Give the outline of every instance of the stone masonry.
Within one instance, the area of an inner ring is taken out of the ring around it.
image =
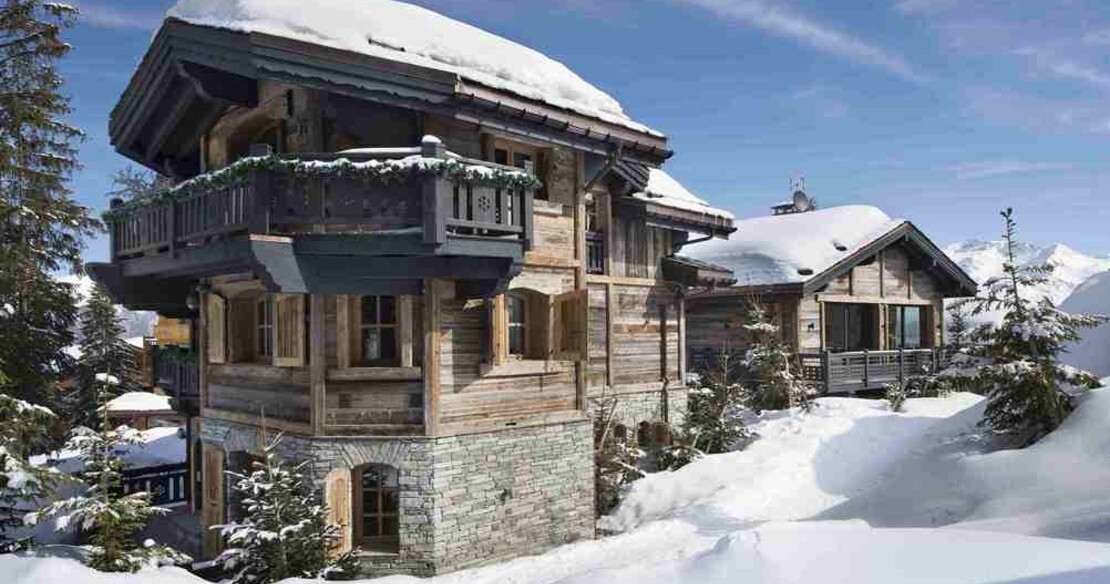
[[[508,429],[492,432],[437,438],[344,438],[287,436],[281,443],[281,455],[291,460],[311,460],[312,473],[321,486],[326,473],[338,468],[351,469],[369,463],[389,464],[400,471],[400,550],[398,554],[367,554],[362,558],[366,576],[405,574],[428,576],[527,554],[538,553],[555,546],[594,536],[594,485],[592,424],[588,419],[564,423]],[[232,451],[258,448],[258,428],[213,419],[202,420],[201,440]]]

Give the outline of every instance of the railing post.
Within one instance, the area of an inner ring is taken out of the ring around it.
[[[824,386],[824,393],[828,394],[831,389],[831,351],[828,349],[824,349],[821,355],[822,377],[822,382]]]
[[[178,231],[177,226],[177,207],[178,203],[173,200],[169,200],[167,208],[167,217],[166,215],[167,226],[168,252],[171,258],[177,258],[177,235]]]
[[[110,261],[114,264],[117,260],[118,252],[121,244],[120,239],[120,223],[116,217],[109,221],[110,231]],[[123,202],[122,198],[115,197],[110,200],[110,209],[115,209],[121,206]]]
[[[898,364],[898,378],[900,386],[904,386],[905,381],[904,370],[904,351],[903,347],[899,347],[897,356]]]
[[[250,172],[247,177],[247,193],[249,209],[249,215],[246,219],[249,233],[256,234],[268,234],[270,223],[271,193],[269,181],[270,176],[268,172],[255,170]]]
[[[534,191],[527,189],[520,189],[519,194],[521,201],[521,222],[523,247],[526,252],[532,250],[533,230],[533,199]]]
[[[428,176],[421,182],[423,210],[424,236],[425,243],[439,245],[446,243],[446,224],[448,208],[446,199],[450,186],[447,181],[436,176]],[[422,139],[421,152],[423,157],[442,159],[446,158],[446,151],[442,142],[435,136],[427,135]]]
[[[869,350],[864,348],[863,353],[863,389],[868,389],[869,385]]]

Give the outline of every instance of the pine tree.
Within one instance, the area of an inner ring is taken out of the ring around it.
[[[304,475],[305,462],[292,467],[286,467],[278,457],[277,450],[281,439],[280,435],[262,451],[262,460],[254,462],[254,469],[250,474],[228,473],[235,481],[232,489],[241,497],[246,509],[246,516],[242,523],[219,526],[228,547],[215,561],[227,571],[234,572],[232,583],[266,584],[289,578],[322,578],[343,576],[355,570],[355,557],[349,552],[334,559],[329,558],[330,551],[342,536],[340,526],[327,522],[327,512]]]
[[[1044,283],[1053,270],[1053,265],[1021,266],[1015,261],[1016,227],[1011,208],[1002,212],[1005,225],[1004,239],[1008,255],[1002,276],[985,282],[982,294],[970,303],[972,317],[994,310],[1004,314],[1000,325],[980,325],[969,335],[970,345],[963,354],[954,356],[952,365],[944,375],[969,381],[989,398],[983,423],[998,432],[1016,434],[1032,442],[1056,428],[1070,412],[1072,407],[1070,392],[1099,386],[1095,375],[1062,365],[1059,360],[1065,344],[1080,340],[1079,329],[1097,326],[1107,321],[1106,317],[1096,315],[1068,314],[1056,309],[1049,299],[1034,301],[1028,297],[1030,287]]]
[[[79,347],[81,354],[77,367],[76,386],[66,397],[65,413],[73,425],[83,425],[95,429],[100,422],[96,408],[100,390],[107,386],[109,398],[126,392],[139,390],[138,375],[131,347],[122,339],[123,329],[114,305],[102,286],[94,286],[81,318]],[[104,385],[97,377],[115,380],[119,383]]]
[[[646,475],[640,464],[646,454],[640,449],[626,427],[616,422],[616,412],[619,406],[619,400],[611,397],[599,404],[594,413],[595,473],[595,505],[598,516],[606,514],[617,507],[627,486]]]
[[[961,352],[966,348],[969,341],[969,336],[972,330],[972,323],[969,317],[968,302],[961,300],[952,303],[947,307],[948,325],[947,327],[948,339],[947,343],[950,350],[955,353]]]
[[[0,554],[27,548],[31,543],[29,538],[17,538],[10,535],[11,531],[24,527],[24,516],[37,505],[51,495],[60,478],[59,474],[51,469],[31,464],[28,457],[45,448],[48,441],[48,429],[56,420],[51,410],[0,394]]]
[[[29,516],[32,523],[48,518],[56,518],[58,530],[76,530],[88,536],[91,545],[87,562],[90,567],[104,572],[134,572],[147,563],[184,563],[190,558],[167,547],[155,545],[150,539],[139,547],[134,537],[154,516],[167,514],[170,510],[152,505],[150,493],[141,491],[122,494],[123,471],[126,465],[121,453],[125,447],[143,445],[141,433],[126,426],[109,429],[106,407],[109,383],[98,383],[98,406],[103,415],[100,432],[81,426],[73,430],[66,449],[77,451],[85,466],[81,478],[88,487],[85,494],[56,502]]]
[[[108,193],[109,197],[118,198],[125,200],[148,197],[171,187],[173,183],[169,177],[142,170],[137,170],[133,167],[126,167],[116,172],[112,177],[113,190]]]
[[[743,408],[744,388],[739,382],[743,370],[742,361],[726,350],[721,350],[714,364],[699,372],[697,381],[689,386],[688,407],[682,431],[676,438],[675,446],[663,452],[660,458],[660,466],[673,469],[682,466],[703,455],[727,452],[748,437],[748,432],[738,414]]]
[[[61,350],[73,343],[72,327],[76,316],[72,286],[56,281],[51,275],[66,267],[79,272],[82,238],[96,230],[97,222],[71,198],[67,185],[70,175],[78,166],[74,142],[82,138],[82,132],[62,120],[71,112],[67,98],[61,94],[62,81],[54,64],[70,50],[61,33],[74,23],[76,12],[72,7],[36,0],[5,0],[0,7],[0,307],[10,308],[12,317],[0,320],[0,361],[4,362],[7,379],[0,388],[0,392],[42,404],[68,361]]]
[[[745,399],[749,407],[758,412],[767,409],[777,410],[798,406],[808,410],[810,406],[809,396],[812,390],[800,377],[800,369],[795,358],[779,337],[779,328],[771,323],[765,310],[755,301],[749,305],[744,327],[751,341],[743,363],[746,370]]]

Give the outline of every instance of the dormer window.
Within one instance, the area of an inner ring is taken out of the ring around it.
[[[548,150],[506,140],[497,139],[493,141],[492,159],[495,163],[520,169],[533,174],[542,182],[546,183],[546,165],[548,157]],[[534,199],[548,200],[548,194],[546,186],[535,191]]]

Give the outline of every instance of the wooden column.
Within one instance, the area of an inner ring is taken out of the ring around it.
[[[678,373],[680,386],[686,386],[686,381],[687,358],[686,351],[686,319],[685,300],[684,296],[679,296],[677,304],[678,310]]]
[[[222,538],[218,531],[209,529],[212,526],[226,523],[225,502],[225,452],[216,446],[202,445],[202,482],[203,488],[201,508],[201,523],[203,535],[203,552],[205,558],[214,558],[223,549]]]
[[[397,302],[399,337],[400,351],[399,359],[401,367],[412,367],[414,362],[413,347],[414,332],[413,329],[413,297],[408,295],[404,295],[397,298]]]
[[[327,369],[325,323],[325,296],[321,294],[311,294],[309,308],[309,348],[308,352],[310,373],[310,417],[313,434],[322,435],[326,418],[326,381]]]
[[[615,377],[614,370],[614,356],[615,344],[613,339],[614,331],[614,305],[615,297],[613,283],[607,283],[605,288],[606,292],[606,325],[607,329],[606,340],[606,381],[607,389],[611,390],[614,384]]]
[[[440,314],[442,287],[442,280],[429,278],[424,280],[424,372],[424,422],[426,435],[433,436],[438,433],[440,406],[440,389],[441,335]]]
[[[208,364],[207,315],[208,293],[200,293],[200,306],[198,312],[198,321],[196,338],[197,344],[197,361],[199,406],[200,412],[208,406]]]
[[[351,315],[351,304],[350,297],[346,295],[336,295],[336,305],[336,336],[337,366],[340,369],[350,368],[352,364]]]
[[[584,165],[584,156],[581,152],[576,154],[576,179],[575,184],[582,186],[575,189],[574,226],[575,257],[576,261],[575,278],[575,290],[587,290],[587,259],[585,230],[587,221],[586,217]],[[586,362],[589,353],[588,296],[588,291],[583,309],[587,312],[584,316],[586,325],[586,337],[579,360],[575,366],[576,396],[576,408],[584,412],[587,408],[587,395]]]

